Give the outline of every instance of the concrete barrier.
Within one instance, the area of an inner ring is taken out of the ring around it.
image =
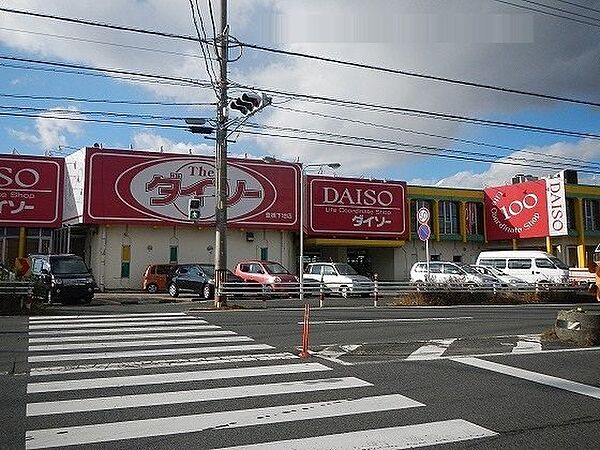
[[[563,310],[558,313],[555,325],[555,330],[557,337],[561,340],[574,342],[580,345],[590,346],[593,345],[600,345],[600,310],[585,310],[583,307],[570,310]]]

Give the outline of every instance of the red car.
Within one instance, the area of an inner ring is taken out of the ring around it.
[[[298,289],[298,278],[290,272],[278,262],[262,260],[245,260],[239,262],[235,268],[234,273],[245,281],[256,282],[261,284],[273,291],[287,291],[291,293]]]

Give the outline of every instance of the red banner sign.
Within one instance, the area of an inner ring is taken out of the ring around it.
[[[545,237],[549,235],[547,193],[546,180],[542,179],[517,184],[488,188],[484,189],[484,198],[486,226],[486,232],[488,240],[501,240],[519,238]]]
[[[406,182],[396,182],[369,181],[345,178],[308,177],[308,198],[312,200],[308,223],[308,233],[314,235],[361,237],[388,239],[392,238],[401,239],[407,238],[406,201]]]
[[[93,149],[88,148],[86,158],[86,198],[84,210],[84,223],[176,224],[197,224],[201,226],[215,225],[215,167],[214,158],[207,157],[120,150]],[[299,168],[297,164],[281,163],[268,164],[258,160],[240,159],[228,159],[228,224],[236,227],[253,226],[281,229],[296,229],[298,225],[297,217]],[[188,219],[189,198],[200,198],[200,219],[195,222]]]
[[[0,224],[6,226],[53,227],[60,227],[62,223],[64,161],[58,158],[30,157],[5,155],[0,157]]]

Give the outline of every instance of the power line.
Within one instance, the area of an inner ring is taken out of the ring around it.
[[[519,8],[535,12],[553,17],[565,19],[574,22],[578,23],[592,26],[596,27],[600,27],[600,23],[590,22],[572,17],[554,13],[536,8],[524,5],[518,4],[505,0],[493,0],[495,2]]]
[[[326,62],[339,64],[347,66],[372,70],[441,82],[514,94],[544,99],[599,107],[600,103],[583,100],[532,92],[474,82],[465,80],[461,80],[391,68],[377,66],[361,63],[290,51],[254,44],[246,43],[234,40],[239,46],[264,51]],[[143,34],[194,41],[199,39],[189,36],[116,25],[85,20],[6,8],[0,8],[0,11],[17,14],[63,21],[80,24]],[[493,0],[502,3],[519,6],[503,0]],[[207,43],[207,39],[202,42]]]
[[[536,1],[528,0],[521,0],[522,2],[530,4],[537,6],[540,6],[547,9],[565,13],[570,14],[577,17],[581,17],[587,19],[600,23],[600,19],[582,14],[578,13],[562,8],[560,8],[549,5],[544,4]],[[564,19],[569,17],[563,16]]]
[[[369,126],[371,127],[390,130],[436,138],[473,145],[514,152],[519,152],[539,156],[563,160],[567,160],[578,163],[598,165],[600,169],[600,163],[581,159],[563,156],[549,155],[542,153],[495,144],[467,139],[458,138],[406,128],[388,125],[343,117],[306,110],[304,110],[276,105],[272,105],[272,107],[283,110],[305,114],[319,117],[332,119]]]
[[[87,103],[115,104],[138,105],[167,106],[213,106],[217,103],[211,102],[170,102],[148,101],[124,100],[99,99],[65,96],[48,96],[32,95],[18,94],[0,93],[0,97],[19,99],[47,101],[69,101]]]
[[[592,11],[600,14],[600,9],[593,8],[585,6],[582,5],[577,3],[565,0],[555,0],[562,3],[568,4],[572,6],[586,10]]]
[[[247,123],[242,126],[257,129],[261,129],[318,135],[333,138],[368,142],[372,143],[399,146],[404,146],[426,150],[442,152],[449,154],[455,154],[478,158],[482,161],[489,162],[495,162],[495,155],[491,155],[486,153],[468,151],[410,143],[388,140],[346,135],[342,135],[337,133],[331,133],[314,130],[309,130],[287,127],[282,127],[263,125],[252,123]],[[556,170],[561,170],[565,168],[571,168],[579,170],[589,170],[589,165],[573,164],[567,166],[549,161],[540,163],[539,159],[534,160],[523,157],[513,156],[504,156],[502,160],[513,162],[517,161],[519,165],[523,164]],[[600,168],[597,168],[594,173],[600,172]]]
[[[449,159],[482,163],[489,163],[516,166],[520,166],[536,168],[544,168],[538,164],[529,164],[513,162],[508,162],[500,160],[486,161],[480,159],[457,155],[441,154],[433,154],[429,151],[411,150],[380,146],[368,144],[361,144],[360,147],[389,152],[413,154],[431,157],[437,157]],[[343,146],[357,147],[355,143],[351,143],[329,139],[313,138],[302,136],[295,136],[267,133],[247,130],[243,132],[245,134],[270,137],[283,138]],[[596,174],[599,172],[584,169],[579,172]],[[401,144],[401,146],[410,148],[411,144]],[[557,170],[556,168],[550,167],[551,170]]]
[[[120,69],[100,68],[78,64],[74,64],[37,60],[5,55],[0,55],[0,60],[5,60],[23,62],[33,64],[38,64],[47,65],[55,67],[84,70],[122,75],[135,76],[158,80],[176,81],[192,85],[205,87],[207,86],[207,82],[203,80],[198,80],[162,75],[151,74],[124,70]]]
[[[477,124],[478,125],[521,130],[525,131],[583,138],[600,139],[600,134],[537,126],[510,122],[489,120],[451,114],[387,105],[354,101],[329,97],[290,92],[269,88],[237,84],[237,87],[283,96],[295,100],[311,102],[320,102],[355,109],[363,109],[382,112],[400,114],[410,114],[444,120]]]
[[[217,76],[211,64],[209,63],[208,58],[207,50],[204,45],[203,41],[207,40],[207,38],[203,21],[197,2],[196,3],[197,11],[202,29],[203,37],[201,36],[193,0],[189,0],[194,27],[196,31],[198,39],[197,40],[200,46],[201,51],[203,56],[203,59],[207,73],[216,96],[218,97],[218,92],[217,88],[216,83]]]
[[[463,86],[483,89],[538,98],[547,100],[551,100],[591,106],[600,107],[600,103],[583,100],[521,90],[468,81],[433,75],[367,64],[314,55],[298,52],[279,49],[255,44],[251,44],[238,41],[241,46],[257,50],[274,53],[337,64],[352,67],[365,69],[417,78],[441,82]]]

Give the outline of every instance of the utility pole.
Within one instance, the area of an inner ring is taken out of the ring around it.
[[[221,0],[220,23],[220,40],[218,45],[220,49],[219,55],[220,73],[218,85],[217,120],[215,157],[215,185],[216,191],[215,214],[215,278],[215,306],[218,308],[226,304],[226,298],[221,293],[223,284],[226,280],[227,266],[227,153],[227,108],[228,104],[227,87],[228,36],[227,11],[227,0]]]

